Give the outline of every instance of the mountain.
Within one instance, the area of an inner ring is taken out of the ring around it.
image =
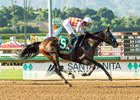
[[[86,7],[91,8],[96,10],[100,9],[98,8],[106,7],[111,10],[118,16],[140,16],[140,0],[52,0],[52,4],[53,8],[58,8],[62,9],[63,7],[67,7],[67,8],[71,7],[86,8]],[[31,3],[30,6],[31,6],[36,9],[39,8],[48,8],[48,0],[31,0]],[[8,6],[12,4],[11,0],[0,0],[0,8],[3,4],[5,6]],[[15,4],[19,4],[17,5],[23,6],[23,1],[25,0],[13,0]],[[30,0],[28,0],[26,1],[30,1]]]

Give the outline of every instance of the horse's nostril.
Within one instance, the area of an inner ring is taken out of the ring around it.
[[[118,43],[116,44],[117,48],[120,44]]]

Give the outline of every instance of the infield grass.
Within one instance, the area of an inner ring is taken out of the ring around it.
[[[12,79],[15,80],[13,79],[18,80],[22,80],[23,78],[23,70],[21,69],[1,69],[0,72],[0,79],[6,79],[10,80]]]

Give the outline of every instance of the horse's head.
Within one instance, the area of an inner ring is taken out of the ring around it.
[[[115,48],[117,48],[119,44],[116,40],[116,39],[112,34],[109,28],[107,28],[107,29],[103,31],[104,35],[103,39],[104,41],[105,42],[111,45]]]

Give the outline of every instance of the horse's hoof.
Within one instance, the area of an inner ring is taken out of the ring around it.
[[[109,77],[109,80],[112,81],[112,77]]]
[[[83,73],[82,76],[89,76],[85,73]]]
[[[72,87],[71,83],[70,85],[69,83],[69,87]]]
[[[73,75],[70,71],[70,73],[67,74],[70,75],[71,75],[74,80],[75,78],[74,73]]]
[[[72,78],[75,79],[75,77],[76,76],[72,75]]]
[[[72,86],[69,82],[66,82],[64,83],[69,85],[69,87],[73,87]]]
[[[63,65],[60,65],[59,68],[61,71],[65,68],[64,67]]]

